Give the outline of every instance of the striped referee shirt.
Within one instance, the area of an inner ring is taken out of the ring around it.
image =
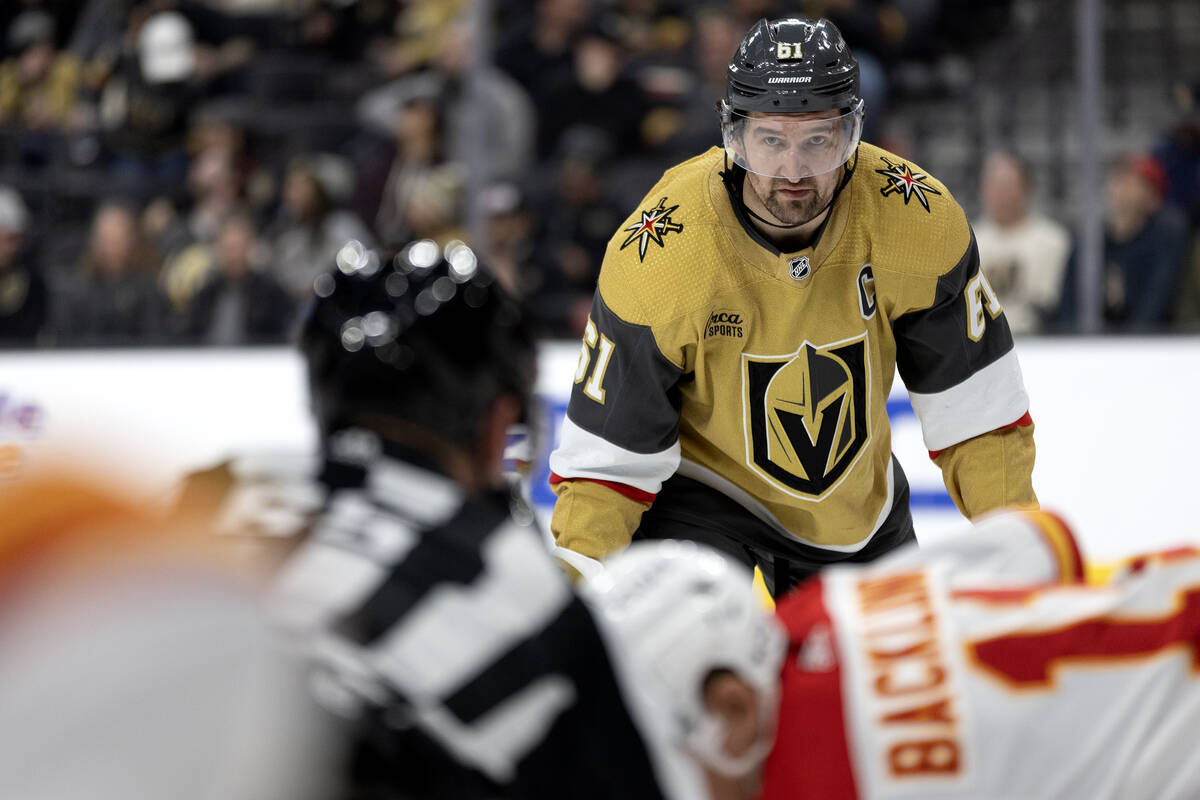
[[[352,731],[352,797],[510,797],[647,798],[695,796],[695,778],[662,741],[659,720],[597,625],[554,563],[528,509],[503,492],[469,497],[421,456],[354,429],[334,437],[320,475],[325,499],[306,537],[283,565],[269,598],[273,617],[313,664],[312,688],[320,704],[344,719]]]

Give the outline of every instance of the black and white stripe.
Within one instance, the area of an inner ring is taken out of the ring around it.
[[[270,600],[277,619],[315,660],[317,698],[371,730],[362,739],[373,782],[383,781],[402,797],[438,790],[455,796],[638,797],[684,796],[661,787],[680,778],[664,775],[661,760],[648,754],[644,720],[635,723],[596,624],[549,555],[537,529],[514,518],[509,498],[502,493],[463,497],[454,483],[430,470],[382,454],[358,471],[344,464],[324,471],[342,478],[304,544],[296,550],[279,575]],[[431,775],[438,770],[463,774]]]

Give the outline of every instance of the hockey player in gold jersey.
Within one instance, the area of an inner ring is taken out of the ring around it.
[[[1033,426],[1013,342],[1000,302],[981,271],[974,239],[963,211],[945,187],[915,164],[860,140],[863,112],[856,61],[828,20],[787,19],[755,24],[729,65],[726,95],[720,107],[724,145],[669,169],[609,243],[586,331],[559,448],[551,455],[551,481],[558,496],[551,525],[558,546],[598,559],[638,538],[698,538],[760,569],[776,595],[828,562],[869,560],[914,538],[906,478],[892,453],[886,403],[897,366],[922,426],[925,442],[958,508],[968,517],[1005,505],[1037,506],[1032,484]]]

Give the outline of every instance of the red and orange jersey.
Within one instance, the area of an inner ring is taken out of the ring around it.
[[[1042,511],[985,519],[975,531],[934,547],[908,549],[869,567],[834,567],[781,601],[777,613],[789,629],[790,649],[784,668],[779,735],[765,771],[765,799],[804,797],[841,798],[1180,798],[1200,796],[1200,763],[1190,731],[1200,730],[1200,550],[1184,549],[1142,558],[1106,586],[1087,585],[1070,530],[1057,518]]]

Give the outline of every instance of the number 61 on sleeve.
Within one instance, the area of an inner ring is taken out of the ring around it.
[[[588,318],[574,379],[574,383],[578,384],[586,379],[583,391],[587,397],[600,404],[605,403],[605,391],[603,387],[603,381],[615,347],[613,341],[598,332],[593,320]]]

